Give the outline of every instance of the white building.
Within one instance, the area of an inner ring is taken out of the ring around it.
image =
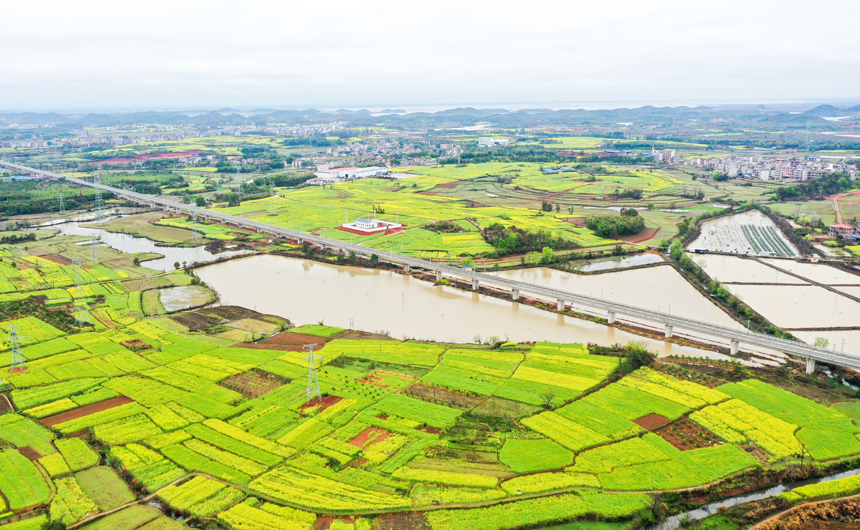
[[[386,167],[373,166],[364,168],[354,167],[349,167],[328,169],[324,169],[314,172],[316,178],[309,180],[307,184],[318,185],[326,185],[353,179],[366,178],[387,174],[388,171]]]
[[[505,147],[509,145],[509,140],[505,139],[496,139],[489,137],[480,137],[478,141],[478,147]]]
[[[353,222],[343,224],[342,228],[352,232],[357,232],[365,234],[371,234],[392,229],[402,228],[402,224],[375,219],[360,218]]]

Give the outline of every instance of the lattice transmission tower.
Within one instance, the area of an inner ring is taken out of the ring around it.
[[[192,234],[193,232],[192,241],[195,242],[199,242],[201,238],[200,239],[200,234],[198,231],[198,224],[196,215],[192,214],[191,216],[192,222]]]
[[[309,353],[303,360],[308,360],[308,372],[306,390],[306,403],[310,402],[314,393],[316,394],[317,398],[321,400],[321,394],[318,379],[316,361],[318,358],[322,362],[322,357],[313,353],[313,349],[318,344],[307,344],[302,348]]]
[[[64,201],[64,197],[62,193],[60,193],[59,196],[59,212],[62,216],[66,214],[66,210]]]
[[[7,338],[11,343],[12,348],[11,353],[11,363],[9,373],[20,373],[27,370],[27,366],[26,361],[21,351],[19,339],[25,337],[18,337],[17,330],[18,326],[10,326],[5,329],[10,332],[10,336]]]
[[[99,249],[100,238],[94,238],[91,242],[91,250],[92,260],[95,264],[99,262],[99,252],[98,247]]]
[[[106,215],[105,211],[106,209],[104,201],[101,194],[101,189],[96,186],[96,219],[103,219]],[[95,175],[93,178],[93,184],[100,186],[101,184],[99,175]]]
[[[73,258],[73,267],[75,286],[78,287],[83,283],[82,278],[82,258]]]

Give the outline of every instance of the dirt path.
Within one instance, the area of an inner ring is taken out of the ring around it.
[[[837,198],[835,196],[831,198],[831,199],[833,203],[836,216],[836,223],[841,224],[843,223],[843,217],[839,206],[839,202]]]
[[[850,496],[833,498],[815,502],[802,504],[795,506],[771,516],[749,528],[748,530],[759,530],[763,529],[765,524],[778,519],[796,510],[801,508],[815,506],[836,501],[856,498],[860,497],[860,495],[852,495]]]
[[[8,406],[8,410],[11,412],[15,412],[15,408],[12,404],[8,397],[4,394],[0,394],[5,400]]]
[[[800,279],[808,283],[821,288],[850,299],[853,301],[860,303],[860,297],[858,297],[836,289],[829,285],[818,282],[770,263],[763,260],[757,257],[749,257],[751,260],[793,277]]]

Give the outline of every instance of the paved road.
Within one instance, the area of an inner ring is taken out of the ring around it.
[[[740,344],[752,345],[781,352],[811,361],[820,361],[860,370],[860,357],[754,332],[749,332],[740,326],[734,329],[677,315],[666,314],[647,309],[575,293],[498,277],[463,268],[361,246],[290,229],[282,228],[190,205],[94,183],[64,175],[0,161],[0,165],[20,171],[53,179],[63,179],[82,186],[101,189],[136,202],[165,210],[198,216],[302,242],[307,242],[346,253],[351,251],[363,256],[375,254],[382,260],[411,267],[434,271],[438,274],[470,280],[476,289],[481,283],[505,288],[518,296],[520,292],[529,292],[549,300],[556,300],[561,304],[571,304],[593,308],[604,312],[611,324],[619,316],[633,317],[665,325],[668,337],[677,330],[685,330],[729,342],[735,352]]]

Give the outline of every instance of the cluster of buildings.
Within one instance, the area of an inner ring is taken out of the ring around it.
[[[651,155],[657,163],[678,166],[694,167],[713,170],[732,178],[748,178],[768,181],[788,179],[802,181],[818,178],[834,172],[845,172],[852,180],[857,176],[858,163],[846,157],[809,156],[805,157],[769,157],[733,156],[702,158],[697,157],[687,159],[678,156],[675,150],[668,149],[660,151],[652,150]]]

